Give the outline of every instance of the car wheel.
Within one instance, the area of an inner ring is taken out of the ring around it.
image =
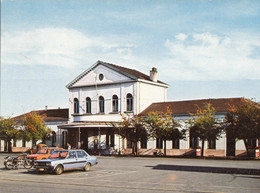
[[[90,169],[90,163],[86,163],[85,168],[84,166],[84,171],[89,171]]]
[[[60,165],[58,165],[55,169],[55,174],[58,175],[62,174],[63,170],[63,167]]]

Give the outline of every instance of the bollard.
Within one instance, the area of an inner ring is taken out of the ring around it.
[[[259,149],[256,149],[255,152],[255,157],[258,158],[259,158]]]
[[[196,156],[199,157],[201,156],[201,149],[199,148],[200,149],[196,149]]]

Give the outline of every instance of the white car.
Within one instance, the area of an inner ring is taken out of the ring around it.
[[[96,157],[92,156],[91,156],[85,151],[81,149],[74,149],[70,150],[65,150],[57,151],[50,155],[49,159],[39,160],[35,161],[34,168],[38,171],[44,170],[49,172],[53,172],[58,175],[60,175],[63,171],[76,169],[80,168],[84,170],[85,171],[89,171],[91,166],[92,166],[98,163]]]

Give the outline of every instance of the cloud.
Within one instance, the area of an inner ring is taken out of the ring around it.
[[[180,33],[176,35],[175,38],[175,39],[183,41],[186,40],[187,36],[187,35],[183,33]]]
[[[3,33],[2,38],[2,63],[10,65],[38,65],[53,66],[72,67],[84,64],[92,59],[91,63],[95,62],[101,55],[105,58],[110,57],[112,53],[117,54],[118,56],[126,59],[130,57],[132,52],[131,50],[134,45],[119,37],[96,37],[88,36],[74,29],[62,28],[43,28],[30,31],[14,32],[13,33],[7,32]]]
[[[7,65],[22,65],[26,66],[30,65],[55,66],[85,69],[98,60],[101,60],[136,69],[149,74],[149,71],[155,64],[159,71],[159,78],[166,82],[177,80],[224,80],[247,79],[260,79],[260,56],[259,52],[260,46],[260,39],[257,35],[245,33],[231,33],[228,35],[220,35],[209,33],[196,33],[190,34],[180,33],[175,35],[173,39],[167,39],[163,45],[166,49],[161,49],[160,45],[156,45],[161,52],[157,53],[146,54],[146,46],[141,43],[140,37],[119,35],[101,36],[90,36],[74,29],[62,28],[42,28],[29,31],[15,32],[4,32],[2,35],[2,64]]]
[[[164,59],[163,63],[168,66],[165,75],[168,79],[175,80],[222,80],[245,79],[260,79],[260,54],[255,51],[260,49],[260,38],[251,34],[235,33],[228,36],[224,36],[208,33],[197,33],[195,34],[187,35],[183,34],[175,36],[174,40],[167,39],[165,43],[166,48],[169,50],[167,57]]]

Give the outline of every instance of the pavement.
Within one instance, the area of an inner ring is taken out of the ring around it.
[[[44,173],[37,174],[34,169],[27,170],[23,168],[19,168],[15,170],[7,170],[3,167],[0,167],[0,192],[79,192],[155,192],[199,192],[208,193],[225,192],[244,193],[259,192],[260,188],[260,161],[250,160],[216,160],[172,158],[115,157],[108,157],[98,156],[99,163],[91,168],[90,172],[84,172],[80,170],[69,171],[59,175]],[[4,156],[0,154],[0,166],[2,165]]]

